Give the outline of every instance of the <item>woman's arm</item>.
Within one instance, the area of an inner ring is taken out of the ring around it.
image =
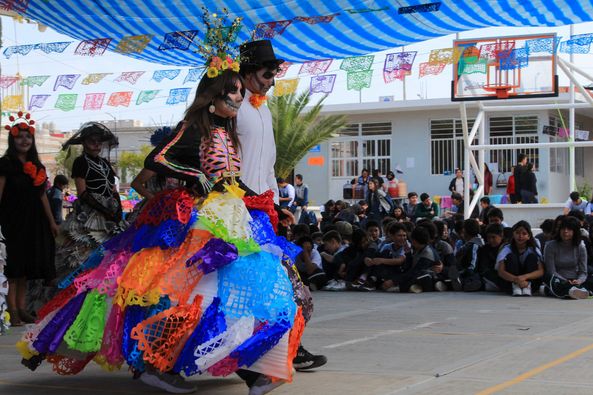
[[[74,180],[77,193],[78,196],[82,195],[86,190],[86,182],[84,178],[76,177],[75,176]]]
[[[41,200],[44,211],[47,218],[49,222],[50,228],[53,235],[55,238],[59,233],[59,228],[55,222],[55,220],[52,213],[46,193],[42,191],[41,194]]]
[[[538,269],[532,272],[519,276],[518,275],[519,279],[523,279],[526,281],[541,278],[544,274],[544,268],[542,262],[538,262]]]
[[[498,275],[503,279],[509,282],[516,283],[518,282],[518,277],[506,271],[505,262],[504,260],[498,263]]]
[[[153,198],[154,194],[146,187],[146,183],[154,176],[156,175],[156,172],[145,168],[143,168],[140,172],[134,179],[131,183],[131,187],[139,193],[140,195],[149,200]]]

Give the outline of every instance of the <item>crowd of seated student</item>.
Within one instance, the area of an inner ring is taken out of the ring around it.
[[[541,225],[542,232],[535,237],[528,222],[520,221],[510,227],[505,223],[502,210],[491,205],[489,201],[481,201],[484,212],[479,218],[462,219],[459,215],[439,219],[437,210],[426,194],[422,194],[413,212],[417,213],[418,206],[422,204],[423,216],[408,218],[409,207],[397,208],[390,216],[367,218],[365,200],[351,206],[343,202],[328,202],[319,224],[293,226],[288,234],[303,250],[297,258],[296,265],[303,280],[312,290],[342,291],[429,292],[457,291],[472,292],[478,291],[501,292],[516,296],[530,296],[537,293],[560,298],[584,299],[593,294],[593,249],[588,227],[588,218],[581,211],[573,210],[554,219],[545,220]]]

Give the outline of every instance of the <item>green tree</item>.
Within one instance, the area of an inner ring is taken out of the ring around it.
[[[131,181],[136,174],[143,168],[145,159],[151,151],[153,147],[146,145],[141,146],[140,152],[123,151],[119,153],[119,158],[117,163],[118,169],[119,167],[122,182],[126,183]]]
[[[307,109],[310,99],[308,92],[298,94],[290,94],[278,97],[274,97],[269,100],[268,104],[272,114],[277,156],[275,167],[275,172],[278,177],[287,178],[296,165],[307,153],[314,146],[327,140],[346,126],[347,122],[347,117],[343,115],[320,116],[325,96],[316,103]]]
[[[77,157],[81,155],[82,151],[82,146],[70,146],[65,150],[61,150],[55,157],[57,174],[61,174],[66,175],[69,179],[72,170],[72,166],[74,161]]]

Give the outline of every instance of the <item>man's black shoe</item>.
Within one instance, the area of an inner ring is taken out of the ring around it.
[[[309,352],[301,345],[298,349],[297,354],[293,361],[293,366],[297,371],[301,371],[313,369],[325,365],[327,362],[327,358],[322,355],[314,355]]]

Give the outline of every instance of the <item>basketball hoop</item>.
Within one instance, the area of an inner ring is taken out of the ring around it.
[[[516,87],[509,85],[496,85],[492,84],[494,85],[484,85],[483,88],[485,91],[494,93],[497,99],[505,99],[509,98],[511,90]]]

